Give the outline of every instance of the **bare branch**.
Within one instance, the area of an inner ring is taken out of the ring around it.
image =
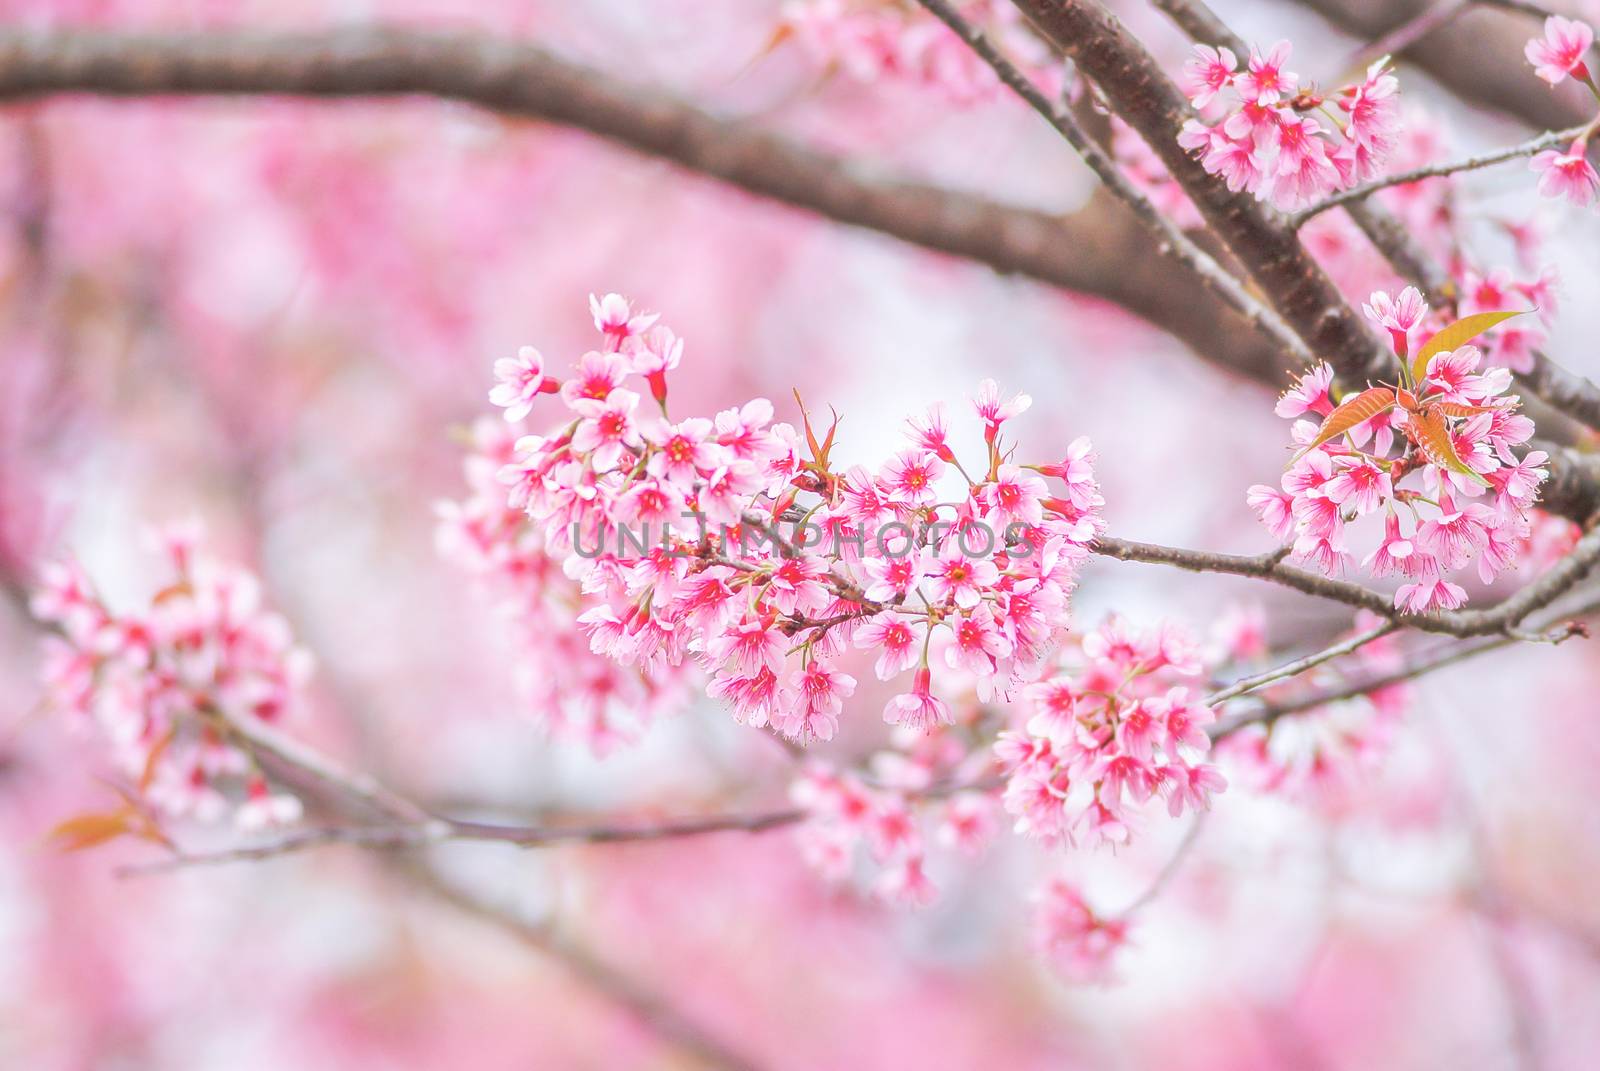
[[[1570,553],[1537,580],[1490,609],[1442,612],[1424,615],[1398,613],[1389,595],[1351,582],[1333,579],[1285,564],[1286,548],[1254,557],[1183,549],[1108,537],[1099,538],[1092,549],[1096,553],[1121,560],[1167,565],[1193,572],[1226,574],[1265,580],[1311,595],[1374,612],[1397,624],[1420,631],[1466,637],[1496,634],[1517,635],[1517,628],[1526,618],[1550,605],[1587,576],[1600,559],[1600,525],[1583,535]]]
[[[148,863],[132,864],[118,870],[120,876],[139,876],[198,866],[263,860],[341,843],[379,850],[412,850],[449,842],[501,843],[525,848],[550,846],[565,843],[602,844],[633,843],[683,839],[728,832],[756,834],[802,822],[807,813],[795,807],[755,813],[697,816],[647,824],[618,824],[575,826],[504,826],[453,819],[433,819],[420,824],[357,826],[326,826],[294,830],[267,841],[208,852],[183,852]]]
[[[1400,626],[1396,621],[1388,621],[1328,647],[1323,650],[1286,663],[1273,669],[1241,679],[1205,698],[1205,705],[1213,706],[1256,690],[1267,685],[1299,675],[1324,663],[1350,653],[1396,631]]]
[[[1526,640],[1523,635],[1499,635],[1441,644],[1431,651],[1411,657],[1404,665],[1393,671],[1317,690],[1290,700],[1266,703],[1214,726],[1210,735],[1215,742],[1251,725],[1268,725],[1282,717],[1329,704],[1367,695],[1374,691],[1411,680],[1476,657]],[[1541,616],[1534,627],[1543,641],[1554,644],[1585,634],[1585,629],[1573,623],[1600,611],[1600,592],[1591,592],[1586,596]]]

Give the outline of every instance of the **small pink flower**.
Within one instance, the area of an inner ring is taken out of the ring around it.
[[[641,333],[654,324],[659,316],[652,314],[633,314],[629,301],[617,294],[611,293],[599,298],[592,294],[588,297],[595,328],[606,336],[608,351],[620,351],[627,340]]]
[[[922,450],[910,450],[898,454],[884,469],[883,480],[894,502],[916,507],[931,505],[936,499],[936,485],[945,465],[935,454]]]
[[[1535,38],[1526,43],[1525,54],[1527,61],[1536,68],[1536,75],[1553,86],[1562,82],[1570,75],[1584,81],[1590,81],[1591,75],[1583,59],[1594,42],[1594,32],[1585,22],[1552,15],[1545,22],[1543,39]]]
[[[1345,90],[1338,106],[1350,116],[1346,133],[1352,144],[1368,148],[1381,155],[1389,152],[1397,139],[1399,125],[1397,97],[1399,82],[1388,69],[1389,59],[1385,57],[1371,65],[1362,84]]]
[[[1353,507],[1358,514],[1372,513],[1393,494],[1392,482],[1387,469],[1364,458],[1342,464],[1337,473],[1323,488],[1325,496],[1337,505]]]
[[[528,415],[536,398],[542,393],[553,393],[560,386],[555,380],[545,375],[542,355],[533,346],[522,346],[515,358],[503,358],[495,362],[494,371],[499,382],[490,392],[489,399],[491,403],[505,409],[505,419],[512,422],[519,421]]]
[[[1192,58],[1185,64],[1181,86],[1195,108],[1202,109],[1209,105],[1219,92],[1232,82],[1238,61],[1234,53],[1225,47],[1220,49],[1201,44],[1195,46]]]
[[[1387,517],[1384,540],[1374,552],[1366,558],[1364,564],[1369,567],[1373,577],[1381,577],[1403,570],[1414,553],[1413,543],[1402,535],[1398,516],[1391,512]]]
[[[1276,104],[1282,99],[1293,96],[1298,86],[1298,75],[1282,70],[1292,51],[1291,43],[1285,40],[1279,42],[1265,55],[1253,50],[1246,71],[1235,78],[1234,85],[1241,98],[1247,102],[1270,106]]]
[[[1574,142],[1566,153],[1551,149],[1537,154],[1530,163],[1531,169],[1540,174],[1538,188],[1540,195],[1549,198],[1564,197],[1579,207],[1589,207],[1600,193],[1600,175],[1586,157],[1586,143],[1580,140]]]
[[[624,452],[642,446],[642,440],[635,426],[633,414],[639,399],[636,393],[620,388],[611,391],[603,401],[586,398],[577,401],[571,406],[582,418],[573,434],[572,445],[574,450],[584,453],[592,451],[592,463],[597,471],[609,470],[615,466]]]
[[[1441,610],[1459,608],[1466,600],[1466,593],[1462,587],[1441,579],[1436,565],[1421,572],[1415,581],[1401,586],[1396,592],[1395,603],[1397,608],[1418,614]]]
[[[1008,656],[1012,646],[995,624],[993,617],[986,607],[981,606],[948,622],[953,632],[953,642],[946,652],[946,661],[952,669],[964,669],[981,679],[992,676],[996,671],[996,660]]]
[[[1247,501],[1274,539],[1280,542],[1287,542],[1295,535],[1295,523],[1292,511],[1293,500],[1288,494],[1266,485],[1254,485],[1248,490]]]
[[[1393,341],[1395,352],[1403,356],[1408,353],[1410,332],[1420,324],[1428,312],[1428,306],[1423,296],[1417,288],[1409,286],[1402,290],[1397,299],[1392,299],[1386,291],[1374,291],[1362,310],[1372,322],[1388,331]]]
[[[1115,954],[1127,943],[1127,922],[1122,919],[1100,917],[1092,910],[1079,892],[1064,880],[1058,878],[1050,881],[1035,897],[1037,905],[1033,921],[1034,942],[1040,952],[1065,979],[1079,983],[1105,983],[1112,980]]]
[[[869,650],[878,649],[880,653],[874,667],[875,673],[880,680],[887,680],[912,666],[920,653],[920,639],[914,627],[904,619],[885,614],[866,622],[854,634],[855,646]]]
[[[998,470],[994,483],[987,488],[988,498],[1001,523],[1020,523],[1032,526],[1040,524],[1043,519],[1042,501],[1046,497],[1048,489],[1043,479],[1014,465],[1001,465]]]
[[[870,581],[866,586],[864,592],[865,597],[876,602],[888,602],[909,593],[928,571],[928,563],[924,552],[908,546],[900,555],[872,556],[863,559],[861,565]]]
[[[941,555],[928,570],[929,585],[937,602],[952,598],[958,607],[969,609],[978,605],[982,597],[999,579],[998,568],[989,559],[970,559],[960,550],[960,538],[950,537]]]
[[[928,731],[938,724],[952,724],[949,708],[944,702],[931,694],[931,671],[922,667],[914,676],[913,690],[893,697],[885,707],[883,717],[888,724],[904,726],[913,730]]]
[[[986,441],[993,442],[1002,424],[1031,408],[1032,397],[1022,392],[1005,401],[1000,400],[998,384],[992,379],[985,379],[980,382],[977,395],[973,399],[974,408],[985,424]]]
[[[1274,411],[1279,417],[1294,418],[1309,412],[1325,415],[1334,408],[1329,393],[1334,373],[1332,366],[1322,362],[1303,375],[1279,398]]]

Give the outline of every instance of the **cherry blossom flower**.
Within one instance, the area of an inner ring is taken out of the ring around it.
[[[1220,49],[1201,44],[1194,47],[1193,55],[1184,68],[1181,85],[1193,105],[1200,110],[1207,107],[1221,91],[1233,82],[1238,63],[1237,58],[1233,52],[1225,47]]]
[[[1290,212],[1308,207],[1336,190],[1376,178],[1401,142],[1397,81],[1389,71],[1387,58],[1371,65],[1360,83],[1344,87],[1336,96],[1343,120],[1327,109],[1329,102],[1312,88],[1301,93],[1297,76],[1284,70],[1292,47],[1285,40],[1265,54],[1253,49],[1246,70],[1234,74],[1230,65],[1234,58],[1201,46],[1185,70],[1185,88],[1198,108],[1216,104],[1229,89],[1235,101],[1218,122],[1187,120],[1177,138],[1180,146],[1199,158],[1206,171],[1223,179],[1230,190],[1245,191]],[[1307,113],[1319,107],[1334,122],[1330,127]]]
[[[1298,85],[1298,75],[1282,70],[1292,51],[1292,44],[1286,40],[1277,43],[1265,55],[1253,49],[1246,70],[1235,78],[1233,83],[1241,98],[1248,103],[1269,106],[1276,104],[1285,97],[1292,96]]]
[[[998,383],[991,379],[984,379],[980,384],[973,402],[975,410],[984,422],[986,441],[993,442],[1003,424],[1031,408],[1032,400],[1029,395],[1020,393],[1005,401],[1000,400]]]
[[[1512,382],[1509,369],[1483,367],[1483,354],[1473,345],[1434,353],[1414,391],[1374,387],[1378,403],[1387,389],[1396,391],[1387,411],[1355,424],[1341,424],[1342,434],[1321,437],[1309,420],[1296,423],[1294,437],[1305,446],[1283,474],[1280,490],[1257,484],[1248,489],[1247,502],[1276,539],[1289,544],[1291,556],[1331,576],[1343,572],[1351,555],[1347,526],[1381,510],[1386,518],[1383,541],[1362,561],[1375,577],[1403,572],[1409,580],[1396,594],[1396,607],[1421,612],[1459,607],[1466,592],[1446,576],[1477,562],[1479,575],[1492,575],[1515,558],[1516,533],[1529,530],[1528,512],[1543,476],[1542,455],[1519,461],[1512,448],[1532,438],[1533,424],[1515,412],[1519,400],[1505,394]],[[1373,293],[1366,314],[1389,332],[1398,357],[1408,353],[1410,333],[1427,315],[1422,295],[1408,288],[1396,301],[1383,292]],[[1279,415],[1298,416],[1323,399],[1329,377],[1324,365],[1307,373],[1279,402]],[[1402,533],[1400,510],[1414,517],[1413,533]],[[1394,455],[1396,427],[1405,434],[1399,456]],[[1492,505],[1475,501],[1487,489],[1493,493]],[[1420,477],[1421,489],[1403,483],[1414,474]],[[1477,288],[1487,295],[1492,281]]]
[[[1396,353],[1403,356],[1409,353],[1409,341],[1411,332],[1417,328],[1427,314],[1428,306],[1420,291],[1416,287],[1408,286],[1403,289],[1398,298],[1392,298],[1386,291],[1374,291],[1362,310],[1373,323],[1389,332]]]
[[[1535,155],[1530,162],[1531,169],[1540,175],[1538,186],[1540,195],[1549,198],[1565,198],[1579,207],[1589,207],[1600,194],[1600,175],[1588,160],[1586,142],[1580,139],[1574,142],[1565,153],[1558,150],[1546,150]]]
[[[884,708],[884,721],[891,725],[902,725],[910,729],[926,731],[940,724],[949,724],[951,720],[949,709],[946,703],[930,693],[931,681],[931,672],[924,667],[915,673],[912,691],[894,696]]]
[[[1554,86],[1565,80],[1569,75],[1587,83],[1592,78],[1584,60],[1595,39],[1592,28],[1584,22],[1553,15],[1544,23],[1544,37],[1530,40],[1525,47],[1526,60],[1536,68],[1537,76]]]
[[[531,410],[534,402],[540,394],[553,392],[559,389],[558,381],[544,375],[544,361],[539,351],[529,345],[519,348],[517,358],[506,358],[495,362],[494,371],[500,383],[491,390],[489,397],[492,404],[504,408],[506,420],[514,422],[524,419]]]

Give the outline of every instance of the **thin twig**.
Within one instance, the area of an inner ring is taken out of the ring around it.
[[[295,830],[269,841],[209,852],[181,853],[165,859],[123,867],[117,872],[122,876],[141,876],[194,866],[267,859],[340,843],[381,850],[415,849],[448,842],[499,843],[527,848],[567,843],[604,844],[635,843],[689,838],[727,832],[755,834],[804,821],[808,813],[795,807],[755,813],[697,816],[646,824],[612,824],[577,826],[510,826],[440,818],[418,824],[319,827]]]
[[[1273,669],[1241,679],[1205,698],[1204,703],[1210,707],[1254,691],[1269,684],[1299,675],[1311,669],[1356,650],[1392,633],[1401,627],[1397,621],[1387,621],[1377,626],[1365,630],[1315,653],[1283,664]]]
[[[1268,725],[1285,716],[1363,696],[1387,687],[1409,681],[1490,652],[1525,641],[1515,635],[1498,635],[1442,644],[1431,651],[1414,656],[1396,670],[1316,690],[1290,700],[1269,702],[1230,718],[1213,727],[1210,733],[1213,743],[1252,725]],[[1541,640],[1554,644],[1586,633],[1575,623],[1600,611],[1600,592],[1590,592],[1587,596],[1573,600],[1540,616],[1536,629],[1543,630]]]

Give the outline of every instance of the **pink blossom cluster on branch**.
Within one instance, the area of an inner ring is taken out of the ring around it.
[[[483,417],[472,428],[473,450],[463,464],[469,492],[464,500],[439,503],[437,545],[443,557],[475,576],[509,626],[506,637],[516,685],[526,708],[554,738],[581,742],[599,756],[633,742],[657,719],[679,711],[690,695],[682,672],[646,672],[592,652],[577,623],[584,596],[578,583],[564,573],[562,559],[547,550],[543,537],[524,510],[510,507],[499,472],[513,460],[522,424]],[[508,412],[515,413],[520,403],[507,402]]]
[[[1017,831],[1046,843],[1122,844],[1130,840],[1130,811],[1161,796],[1173,817],[1208,806],[1211,794],[1227,787],[1217,769],[1199,760],[1212,746],[1207,730],[1217,716],[1195,691],[1204,666],[1196,642],[1171,625],[1141,635],[1115,616],[1079,641],[1075,668],[1032,685],[1026,693],[1031,714],[1019,730],[1002,732],[994,748],[1007,777],[1003,804],[1015,820]]]
[[[39,619],[56,627],[47,650],[45,682],[51,706],[76,716],[106,740],[114,767],[139,785],[138,802],[165,817],[214,821],[229,816],[244,830],[297,822],[301,812],[298,798],[273,791],[252,757],[229,740],[228,724],[247,721],[275,727],[286,718],[310,669],[309,654],[294,645],[284,619],[263,609],[259,582],[251,575],[197,553],[193,532],[174,528],[159,538],[173,575],[142,610],[114,611],[94,590],[85,573],[74,563],[48,565],[30,608]]]
[[[576,620],[594,652],[648,676],[696,663],[739,720],[797,740],[830,739],[857,680],[838,666],[850,645],[872,651],[880,680],[911,674],[909,685],[884,708],[884,721],[924,730],[950,721],[949,707],[934,688],[934,672],[991,697],[1034,679],[1066,627],[1066,605],[1078,566],[1101,527],[1100,500],[1085,439],[1070,444],[1059,463],[1018,467],[1001,429],[1030,405],[1025,394],[1006,399],[986,380],[972,402],[987,448],[981,464],[962,465],[951,448],[942,406],[909,423],[907,448],[875,470],[856,465],[838,472],[830,462],[837,422],[821,439],[807,416],[803,433],[773,419],[773,406],[759,398],[709,417],[669,417],[667,374],[681,361],[682,342],[653,316],[636,314],[621,297],[591,300],[602,347],[582,355],[566,378],[554,378],[536,350],[500,363],[493,399],[516,418],[540,403],[555,409],[548,434],[522,436],[501,472],[511,509],[532,519],[531,536],[507,514],[465,535],[486,547],[511,531],[577,581],[584,605]],[[645,387],[659,413],[646,416],[636,385]],[[965,486],[942,500],[940,486],[956,477]],[[467,512],[494,518],[488,502]]]
[[[956,103],[969,104],[996,98],[1004,88],[991,68],[952,31],[919,7],[871,0],[793,0],[785,6],[781,34],[792,34],[813,58],[863,81],[897,79],[935,89]],[[1060,95],[1066,84],[1063,65],[1031,30],[1010,0],[964,0],[958,5],[968,23],[985,31],[1048,95]]]
[[[1399,573],[1407,580],[1396,592],[1395,606],[1413,613],[1456,608],[1466,602],[1466,591],[1449,577],[1473,564],[1485,584],[1513,563],[1532,529],[1531,510],[1547,474],[1544,451],[1514,452],[1534,435],[1534,423],[1520,413],[1508,369],[1482,369],[1482,353],[1465,342],[1486,324],[1506,319],[1511,314],[1482,312],[1440,332],[1412,360],[1410,339],[1429,310],[1416,288],[1406,288],[1397,299],[1378,291],[1364,308],[1369,318],[1389,335],[1402,365],[1402,383],[1371,387],[1334,405],[1332,368],[1322,364],[1307,373],[1278,401],[1277,414],[1297,420],[1292,432],[1299,449],[1277,488],[1255,484],[1248,500],[1273,536],[1292,545],[1294,557],[1332,576],[1344,571],[1351,555],[1347,527],[1363,517],[1383,517],[1383,538],[1362,562],[1374,578]],[[1445,348],[1464,326],[1470,332],[1456,348]]]
[[[1298,210],[1339,189],[1351,187],[1379,176],[1399,134],[1397,79],[1388,71],[1388,57],[1373,64],[1360,82],[1325,96],[1311,86],[1302,86],[1298,75],[1285,69],[1293,46],[1284,40],[1265,53],[1253,51],[1243,71],[1231,49],[1198,45],[1184,72],[1183,88],[1196,108],[1205,109],[1224,101],[1227,109],[1213,122],[1189,120],[1178,140],[1199,158],[1207,171],[1223,178],[1231,190],[1246,190],[1282,209]]]

